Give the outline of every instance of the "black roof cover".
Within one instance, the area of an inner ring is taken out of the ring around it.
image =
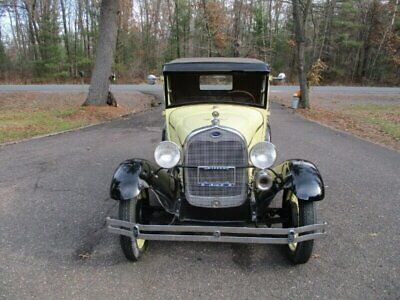
[[[269,72],[269,66],[260,60],[248,58],[229,58],[213,57],[211,58],[183,58],[177,59],[165,64],[164,63],[163,72],[221,72],[244,71]]]

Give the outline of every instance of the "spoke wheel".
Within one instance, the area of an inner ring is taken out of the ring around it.
[[[126,201],[119,201],[119,219],[125,221],[135,223],[146,224],[146,209],[148,202],[147,192],[142,192],[137,198]],[[120,242],[121,248],[124,254],[127,259],[134,262],[137,261],[146,250],[148,245],[148,241],[141,239],[133,239],[129,237],[120,235]],[[137,201],[136,210],[134,203]]]
[[[283,207],[286,211],[288,216],[288,221],[282,224],[284,228],[295,228],[297,227],[315,224],[316,220],[316,214],[314,204],[313,202],[309,202],[299,201],[295,194],[291,191],[285,191],[284,196],[283,203]],[[296,243],[291,243],[286,246],[286,251],[289,258],[294,264],[302,264],[307,262],[310,258],[312,254],[314,241],[312,240]],[[294,237],[298,237],[297,233]]]

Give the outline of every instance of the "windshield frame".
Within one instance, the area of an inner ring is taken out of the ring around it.
[[[164,99],[166,109],[184,106],[190,105],[209,104],[227,104],[234,105],[249,106],[259,108],[267,109],[268,105],[269,76],[270,72],[254,71],[239,71],[241,73],[246,73],[253,74],[255,73],[263,75],[264,79],[263,80],[264,88],[260,92],[260,97],[262,97],[262,103],[251,103],[228,101],[217,101],[219,102],[211,101],[199,101],[175,104],[171,104],[170,99],[170,94],[172,91],[169,87],[169,79],[171,74],[182,73],[194,73],[202,75],[233,75],[234,73],[238,73],[238,71],[233,71],[224,72],[220,71],[216,72],[215,71],[193,72],[189,72],[164,72]]]

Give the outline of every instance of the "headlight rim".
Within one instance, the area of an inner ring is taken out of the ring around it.
[[[259,169],[268,169],[272,167],[275,163],[277,158],[277,154],[276,147],[273,143],[267,141],[263,141],[255,144],[250,150],[249,155],[249,159],[252,165]],[[259,145],[262,144],[272,145],[273,155],[273,159],[272,163],[261,165],[256,161],[254,161],[253,156],[255,150],[258,145]]]
[[[176,167],[182,160],[182,150],[177,143],[170,141],[161,141],[157,146],[154,151],[154,158],[158,166],[164,169],[170,169]],[[178,151],[179,157],[177,161],[174,165],[168,166],[162,166],[157,158],[157,148],[158,150],[161,145],[166,145],[164,144],[169,144],[174,146]]]

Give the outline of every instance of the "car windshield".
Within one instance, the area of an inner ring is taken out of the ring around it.
[[[268,74],[260,72],[240,72],[218,73],[200,73],[174,72],[165,75],[167,92],[167,102],[168,106],[178,106],[187,104],[210,103],[231,103],[251,105],[264,107],[266,99],[267,79]]]

